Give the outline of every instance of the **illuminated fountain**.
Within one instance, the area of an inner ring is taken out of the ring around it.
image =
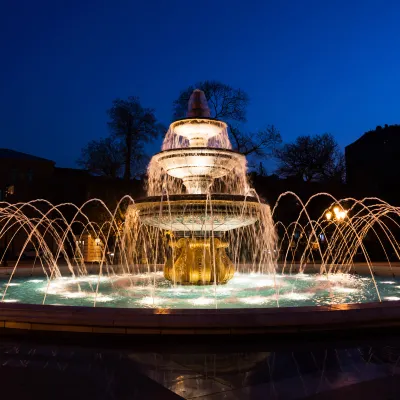
[[[200,285],[216,283],[225,283],[233,277],[235,268],[225,251],[229,244],[221,238],[224,233],[254,224],[269,212],[269,207],[250,195],[246,179],[246,160],[243,155],[232,150],[227,133],[227,125],[223,122],[210,118],[210,113],[204,93],[198,89],[192,93],[189,103],[187,117],[172,123],[164,141],[163,151],[153,157],[149,167],[150,186],[149,191],[153,196],[135,202],[141,223],[169,231],[171,235],[170,246],[174,249],[165,264],[164,277],[175,283]],[[271,250],[275,246],[272,222],[269,226],[270,233],[268,246]],[[233,194],[220,193],[223,186]],[[213,189],[214,181],[220,184]],[[231,185],[236,179],[237,185]]]
[[[304,203],[294,192],[281,193],[272,209],[259,198],[247,179],[246,158],[232,150],[225,122],[211,119],[204,94],[196,90],[190,98],[187,117],[172,123],[164,139],[161,152],[153,157],[148,168],[147,197],[136,201],[125,195],[114,209],[109,209],[101,199],[91,199],[81,206],[69,204],[54,205],[44,200],[13,204],[0,201],[0,265],[10,249],[18,249],[16,259],[8,261],[8,267],[0,268],[0,299],[5,303],[24,303],[132,308],[150,308],[167,310],[191,308],[216,309],[288,307],[400,300],[400,209],[376,198],[338,200],[327,193],[316,194]],[[293,220],[280,221],[293,209],[297,210]],[[34,258],[23,260],[27,253],[35,254]]]

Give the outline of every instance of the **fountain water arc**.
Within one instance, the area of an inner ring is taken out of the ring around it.
[[[56,318],[56,313],[64,313],[64,306],[79,306],[79,315],[87,307],[97,307],[101,316],[107,308],[132,309],[121,313],[127,318],[120,324],[137,324],[141,330],[143,321],[137,315],[160,319],[165,327],[175,323],[168,314],[176,314],[186,321],[185,329],[192,329],[194,323],[207,330],[211,320],[193,319],[192,313],[200,311],[220,327],[265,329],[275,318],[278,326],[283,319],[289,327],[293,306],[302,310],[302,324],[314,324],[313,305],[318,307],[319,316],[341,310],[358,309],[356,317],[373,322],[367,311],[387,307],[391,316],[398,318],[396,305],[400,298],[400,208],[374,197],[358,200],[349,197],[340,200],[327,193],[317,193],[304,202],[293,192],[281,193],[272,209],[259,198],[247,179],[246,157],[232,150],[226,124],[211,118],[204,94],[196,89],[190,100],[187,117],[172,123],[164,139],[161,152],[153,156],[148,168],[147,197],[135,201],[129,196],[124,196],[112,210],[100,199],[91,199],[80,207],[70,203],[54,205],[43,199],[14,204],[0,201],[0,263],[9,265],[0,267],[0,296],[4,310],[26,310],[26,302],[42,308]],[[287,217],[288,203],[298,208],[293,218]],[[23,316],[35,325],[37,314]],[[5,257],[14,250],[15,259]],[[320,320],[330,324],[327,316]]]

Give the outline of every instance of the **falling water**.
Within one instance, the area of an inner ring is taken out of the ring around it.
[[[135,201],[129,196],[124,196],[114,209],[109,209],[101,199],[92,199],[80,206],[69,203],[54,205],[45,200],[36,200],[25,203],[0,203],[0,243],[4,244],[0,262],[5,262],[5,255],[13,249],[17,256],[4,271],[8,274],[0,289],[2,301],[20,301],[51,304],[105,305],[117,307],[270,307],[400,299],[400,281],[396,276],[395,269],[400,257],[400,249],[398,240],[400,209],[376,198],[338,200],[327,193],[317,193],[304,203],[294,192],[281,193],[272,209],[255,191],[248,182],[246,158],[232,150],[226,124],[210,118],[204,95],[199,91],[194,91],[187,119],[175,121],[166,134],[161,151],[153,157],[147,171],[147,198]],[[288,198],[294,200],[298,212],[293,220],[279,219],[277,215],[286,216]],[[390,280],[376,277],[377,256],[390,276]],[[33,259],[27,261],[23,259],[27,249],[34,253]],[[199,277],[188,280],[182,277],[186,272]]]
[[[231,283],[216,289],[216,296],[219,306],[274,306],[270,299],[273,293],[279,293],[280,298],[303,304],[317,287],[308,287],[305,296],[296,285],[312,283],[339,297],[341,302],[363,299],[380,299],[374,292],[383,293],[382,300],[400,299],[400,284],[396,272],[400,256],[398,237],[400,228],[400,209],[375,198],[367,198],[359,201],[352,198],[338,200],[326,193],[318,193],[303,204],[294,193],[286,192],[279,198],[272,211],[267,207],[262,208],[263,215],[257,223],[223,233],[229,244],[229,255],[235,266],[236,274]],[[13,301],[21,287],[21,274],[45,279],[38,283],[30,283],[38,289],[25,301],[23,292],[20,301],[45,302],[94,304],[96,295],[100,305],[116,305],[124,296],[129,300],[136,299],[132,306],[165,306],[188,295],[188,305],[199,307],[209,306],[214,296],[208,287],[173,289],[162,277],[163,264],[171,251],[166,230],[142,224],[133,199],[126,195],[119,203],[115,210],[111,210],[99,199],[90,200],[80,207],[68,203],[55,206],[44,200],[16,204],[0,203],[0,243],[7,243],[6,249],[19,248],[16,261],[9,261],[9,276],[2,286],[2,301]],[[276,220],[275,214],[279,213],[283,199],[293,197],[301,204],[297,217],[289,224]],[[80,242],[89,235],[97,239],[100,250],[95,261],[91,261]],[[342,221],[326,219],[326,213],[338,205],[346,208],[348,216]],[[322,209],[319,217],[313,219],[310,214],[314,211],[313,202],[318,198],[326,200],[327,207]],[[91,221],[89,209],[92,204],[97,204],[96,209],[105,216],[102,224]],[[23,260],[22,256],[27,248],[33,248],[37,253],[36,259]],[[378,267],[386,269],[388,277],[376,278],[374,272]],[[293,282],[292,277],[296,281],[289,292],[285,292],[285,282]],[[161,209],[160,218],[168,214],[168,207]],[[264,287],[257,285],[265,282],[269,294],[264,296]],[[235,212],[240,220],[240,211],[226,209],[229,214]],[[124,212],[124,220],[118,220],[119,212]],[[28,277],[23,282],[36,280]],[[147,287],[156,287],[153,292]],[[0,262],[5,261],[2,253]],[[356,271],[362,275],[352,275]],[[153,295],[155,302],[150,301]],[[166,195],[164,201],[168,204]]]

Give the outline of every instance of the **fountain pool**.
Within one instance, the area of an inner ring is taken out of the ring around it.
[[[91,275],[80,277],[62,277],[49,281],[43,277],[14,278],[10,284],[4,280],[0,281],[0,294],[6,291],[3,301],[7,303],[19,303],[94,307],[137,308],[190,309],[265,308],[310,306],[335,304],[375,302],[379,300],[374,283],[370,277],[353,274],[332,274],[328,276],[302,273],[289,275],[252,273],[248,274],[238,273],[225,285],[203,286],[174,286],[162,276],[162,272],[134,275],[119,275],[105,276]],[[400,300],[400,278],[376,277],[375,281],[382,301]],[[99,288],[96,296],[96,287],[99,282]]]
[[[272,207],[256,193],[248,180],[246,158],[232,149],[226,123],[211,118],[204,93],[196,89],[190,98],[187,117],[172,123],[164,139],[161,152],[153,156],[148,168],[147,197],[135,200],[127,195],[111,207],[100,199],[91,199],[80,206],[70,203],[54,205],[43,199],[14,204],[0,201],[0,263],[7,264],[8,254],[14,265],[0,270],[0,327],[8,328],[110,333],[158,334],[163,333],[216,333],[220,327],[224,333],[259,333],[269,329],[287,329],[289,324],[296,333],[299,327],[345,329],[355,323],[359,329],[369,325],[396,324],[400,317],[400,280],[398,276],[400,256],[400,209],[376,198],[338,200],[326,192],[315,194],[305,203],[293,191],[280,194]],[[31,261],[21,263],[23,257],[31,257]]]

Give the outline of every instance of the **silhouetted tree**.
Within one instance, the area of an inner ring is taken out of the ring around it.
[[[114,178],[118,177],[120,175],[124,162],[122,147],[118,140],[114,137],[108,137],[104,139],[90,141],[81,151],[81,157],[77,160],[77,164],[91,173],[95,175],[99,175]]]
[[[81,155],[77,162],[78,165],[94,175],[103,176],[111,178],[116,178],[121,177],[125,164],[125,153],[124,145],[119,138],[112,136],[103,139],[90,141],[81,151]],[[145,152],[143,144],[137,144],[132,154],[131,163],[131,178],[139,178],[145,173],[149,158]]]
[[[233,148],[247,156],[254,155],[261,157],[267,157],[271,155],[274,148],[281,140],[279,131],[272,125],[263,130],[256,132],[244,132],[242,128],[238,124],[246,121],[246,113],[249,100],[247,93],[240,89],[236,89],[223,83],[216,81],[202,81],[183,90],[173,104],[175,119],[185,118],[189,99],[194,89],[199,89],[204,92],[208,102],[212,118],[221,119],[229,124]]]
[[[345,169],[344,157],[337,143],[331,134],[325,133],[326,134],[311,136],[299,136],[294,143],[285,144],[282,149],[276,151],[276,156],[278,160],[278,167],[277,171],[281,176],[290,177],[298,177],[306,181],[343,181],[344,177]]]
[[[267,176],[267,172],[262,162],[260,162],[259,165],[257,173],[260,176]]]
[[[272,156],[276,147],[281,141],[281,134],[272,124],[265,129],[254,133],[246,133],[233,126],[230,127],[230,136],[231,134],[233,148],[237,151],[247,156],[250,155],[255,155],[261,157],[268,157]]]
[[[120,139],[123,144],[124,160],[124,179],[129,180],[132,176],[131,172],[132,160],[143,158],[143,144],[150,142],[156,138],[164,129],[162,125],[158,123],[154,114],[154,110],[149,108],[144,108],[137,97],[129,97],[127,100],[115,99],[112,106],[108,111],[110,119],[108,124],[113,134]]]

